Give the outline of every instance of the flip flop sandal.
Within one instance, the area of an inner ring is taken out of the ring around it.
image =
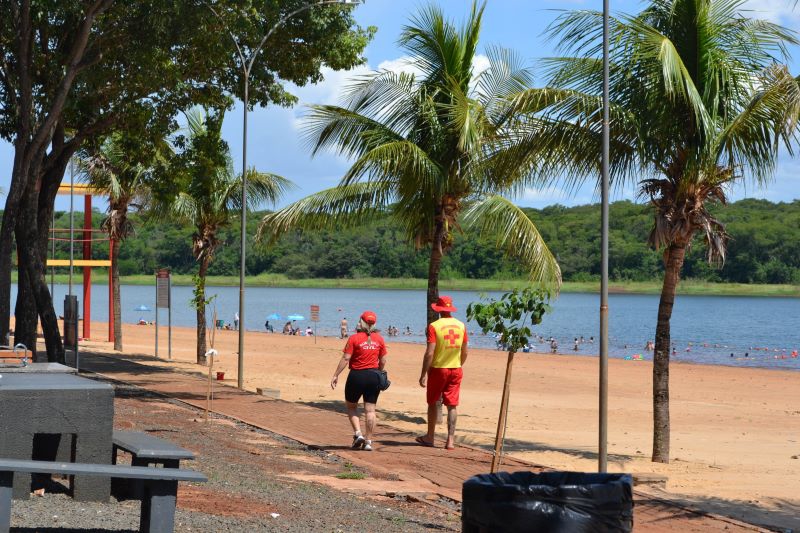
[[[427,447],[434,447],[434,443],[429,442],[425,440],[422,436],[417,436],[414,441],[421,445]]]

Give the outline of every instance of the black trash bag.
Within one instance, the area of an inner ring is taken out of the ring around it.
[[[632,477],[628,474],[612,474],[569,472],[547,472],[538,474],[524,471],[512,473],[505,472],[477,475],[464,482],[462,489],[462,524],[464,533],[503,532],[511,533],[524,532],[553,532],[576,533],[631,532],[633,527]]]

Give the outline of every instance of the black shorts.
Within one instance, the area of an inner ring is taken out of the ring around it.
[[[363,394],[364,402],[375,404],[380,393],[379,384],[379,378],[374,369],[351,370],[349,372],[345,387],[345,400],[352,403],[358,403]]]

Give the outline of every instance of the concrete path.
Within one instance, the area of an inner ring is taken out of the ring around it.
[[[423,447],[414,442],[415,435],[380,424],[375,438],[376,446],[372,453],[350,450],[351,430],[345,416],[340,412],[275,399],[215,383],[212,411],[296,440],[308,446],[329,451],[388,480],[397,480],[398,491],[425,499],[425,495],[434,494],[461,502],[461,485],[468,477],[490,471],[491,453],[476,448],[459,446],[454,450],[448,451],[442,448],[444,442],[438,442],[436,448]],[[124,382],[186,403],[201,409],[206,407],[207,380],[198,375],[146,364],[153,358],[84,351],[81,357],[82,370],[94,372],[113,380]],[[696,532],[727,531],[765,531],[760,528],[721,516],[706,514],[653,496],[637,488],[635,492],[635,532],[671,531]],[[518,460],[505,458],[501,469],[509,471],[524,470],[541,471],[543,467]]]

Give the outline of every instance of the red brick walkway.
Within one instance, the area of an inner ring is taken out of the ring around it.
[[[270,398],[216,384],[212,411],[293,439],[307,445],[332,452],[359,466],[385,474],[392,474],[402,481],[415,483],[426,491],[455,500],[461,501],[461,485],[466,478],[490,471],[491,454],[475,448],[458,446],[455,450],[447,451],[440,447],[428,448],[416,445],[414,435],[380,424],[375,438],[379,445],[371,455],[349,449],[351,430],[345,416],[338,412]],[[146,358],[83,352],[81,361],[83,369],[160,394],[173,398],[202,409],[206,407],[207,380],[194,375],[146,364]],[[704,514],[648,495],[641,491],[635,490],[635,523],[637,532],[676,531],[689,532],[726,531],[730,532],[757,531],[761,529],[727,518]],[[540,466],[513,459],[503,459],[503,470],[539,470]]]

